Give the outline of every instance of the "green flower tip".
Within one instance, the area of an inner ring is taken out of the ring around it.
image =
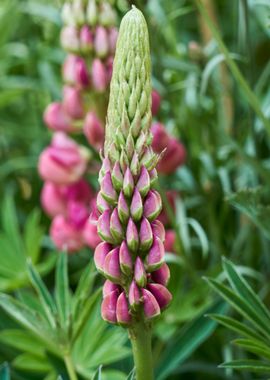
[[[151,67],[148,29],[143,13],[133,5],[131,10],[125,15],[121,22],[113,67],[113,72],[110,90],[110,97],[109,101],[105,143],[105,155],[111,153],[114,161],[118,160],[125,149],[127,157],[131,157],[138,138],[143,132],[146,140],[149,133],[151,122]]]

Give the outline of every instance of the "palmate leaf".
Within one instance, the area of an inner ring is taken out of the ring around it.
[[[223,263],[224,272],[232,288],[230,288],[213,279],[208,279],[210,286],[216,291],[240,314],[251,323],[251,326],[245,325],[245,323],[237,321],[232,318],[218,315],[210,315],[212,319],[216,320],[229,329],[240,334],[243,338],[234,340],[233,343],[250,353],[260,356],[269,360],[269,362],[257,360],[236,360],[227,362],[221,365],[222,368],[245,370],[255,372],[270,373],[270,338],[269,331],[270,317],[269,312],[265,306],[243,277],[237,272],[237,268],[228,260],[224,258]]]

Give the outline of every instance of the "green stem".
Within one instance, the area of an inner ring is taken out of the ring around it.
[[[135,322],[129,330],[129,335],[132,345],[134,361],[136,372],[136,380],[154,380],[153,367],[152,349],[151,344],[151,325],[147,324],[142,321],[138,322]]]
[[[66,354],[64,358],[65,363],[66,367],[69,377],[70,380],[78,380],[72,359],[70,354]]]

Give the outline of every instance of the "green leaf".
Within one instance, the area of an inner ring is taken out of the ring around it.
[[[246,302],[247,301],[236,294],[229,288],[225,286],[217,281],[213,279],[207,279],[210,286],[221,295],[221,297],[225,299],[230,305],[253,324],[255,328],[262,332],[262,334],[267,336],[269,339],[270,335],[270,326],[266,325],[264,320],[261,320],[260,316],[258,316],[251,306]]]
[[[21,351],[23,351],[34,354],[42,356],[44,350],[43,348],[40,340],[37,340],[36,336],[34,336],[28,331],[21,330],[17,329],[5,329],[7,330],[0,331],[0,341],[2,344],[10,346]]]
[[[56,291],[55,293],[56,303],[61,324],[67,331],[69,326],[71,309],[70,307],[69,286],[68,276],[67,253],[60,253],[57,263],[56,270]]]
[[[240,370],[244,370],[257,373],[266,373],[270,374],[270,363],[257,360],[233,360],[235,361],[226,362],[219,366],[222,368],[230,368]]]
[[[255,312],[259,315],[261,319],[265,321],[265,323],[270,325],[270,314],[268,310],[262,302],[249,285],[242,276],[238,274],[235,268],[231,262],[225,258],[223,258],[223,268],[226,273],[230,283],[233,289],[237,292],[239,296],[246,300],[249,304],[249,305],[253,307]]]
[[[51,369],[51,367],[49,363],[45,360],[44,361],[44,357],[41,357],[26,353],[22,353],[24,354],[19,355],[14,359],[13,364],[14,367],[21,370],[29,371],[30,368],[32,372],[43,372],[48,373]]]
[[[57,313],[57,311],[55,303],[52,297],[41,278],[39,274],[34,268],[30,262],[28,265],[28,270],[31,282],[33,286],[37,292],[41,303],[43,307],[44,311],[51,326],[51,327],[55,328],[56,326],[55,316]]]
[[[40,220],[40,215],[39,211],[35,210],[30,215],[27,220],[25,225],[24,236],[24,240],[26,251],[26,255],[31,258],[32,262],[35,264],[37,261],[39,257],[42,237],[43,237],[43,230],[40,226],[39,224]]]
[[[265,344],[257,340],[245,339],[237,339],[232,342],[235,344],[241,347],[247,351],[263,357],[270,360],[270,347]]]
[[[227,328],[235,332],[236,332],[245,337],[253,339],[259,339],[265,342],[266,343],[268,343],[268,340],[267,340],[253,329],[238,321],[230,317],[216,314],[209,314],[208,316],[222,325]]]
[[[206,318],[204,313],[186,326],[168,343],[163,355],[160,358],[156,370],[156,376],[157,380],[161,380],[166,379],[171,374],[211,335],[216,326],[216,322]],[[220,303],[205,311],[208,312],[222,312],[226,309],[224,303]]]

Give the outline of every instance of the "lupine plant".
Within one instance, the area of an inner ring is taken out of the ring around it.
[[[113,72],[106,128],[106,136],[99,179],[100,191],[97,200],[97,206],[101,214],[97,222],[98,232],[103,241],[97,246],[94,256],[96,267],[106,278],[103,290],[103,299],[101,308],[102,318],[111,323],[127,326],[132,344],[137,380],[153,379],[153,370],[151,346],[151,338],[152,322],[170,302],[172,296],[166,287],[170,274],[168,267],[164,260],[164,244],[165,232],[162,223],[157,219],[162,207],[161,197],[154,187],[157,177],[156,166],[160,157],[153,152],[151,145],[152,139],[150,130],[151,122],[151,69],[148,30],[145,20],[141,12],[133,7],[122,20],[113,68]]]

